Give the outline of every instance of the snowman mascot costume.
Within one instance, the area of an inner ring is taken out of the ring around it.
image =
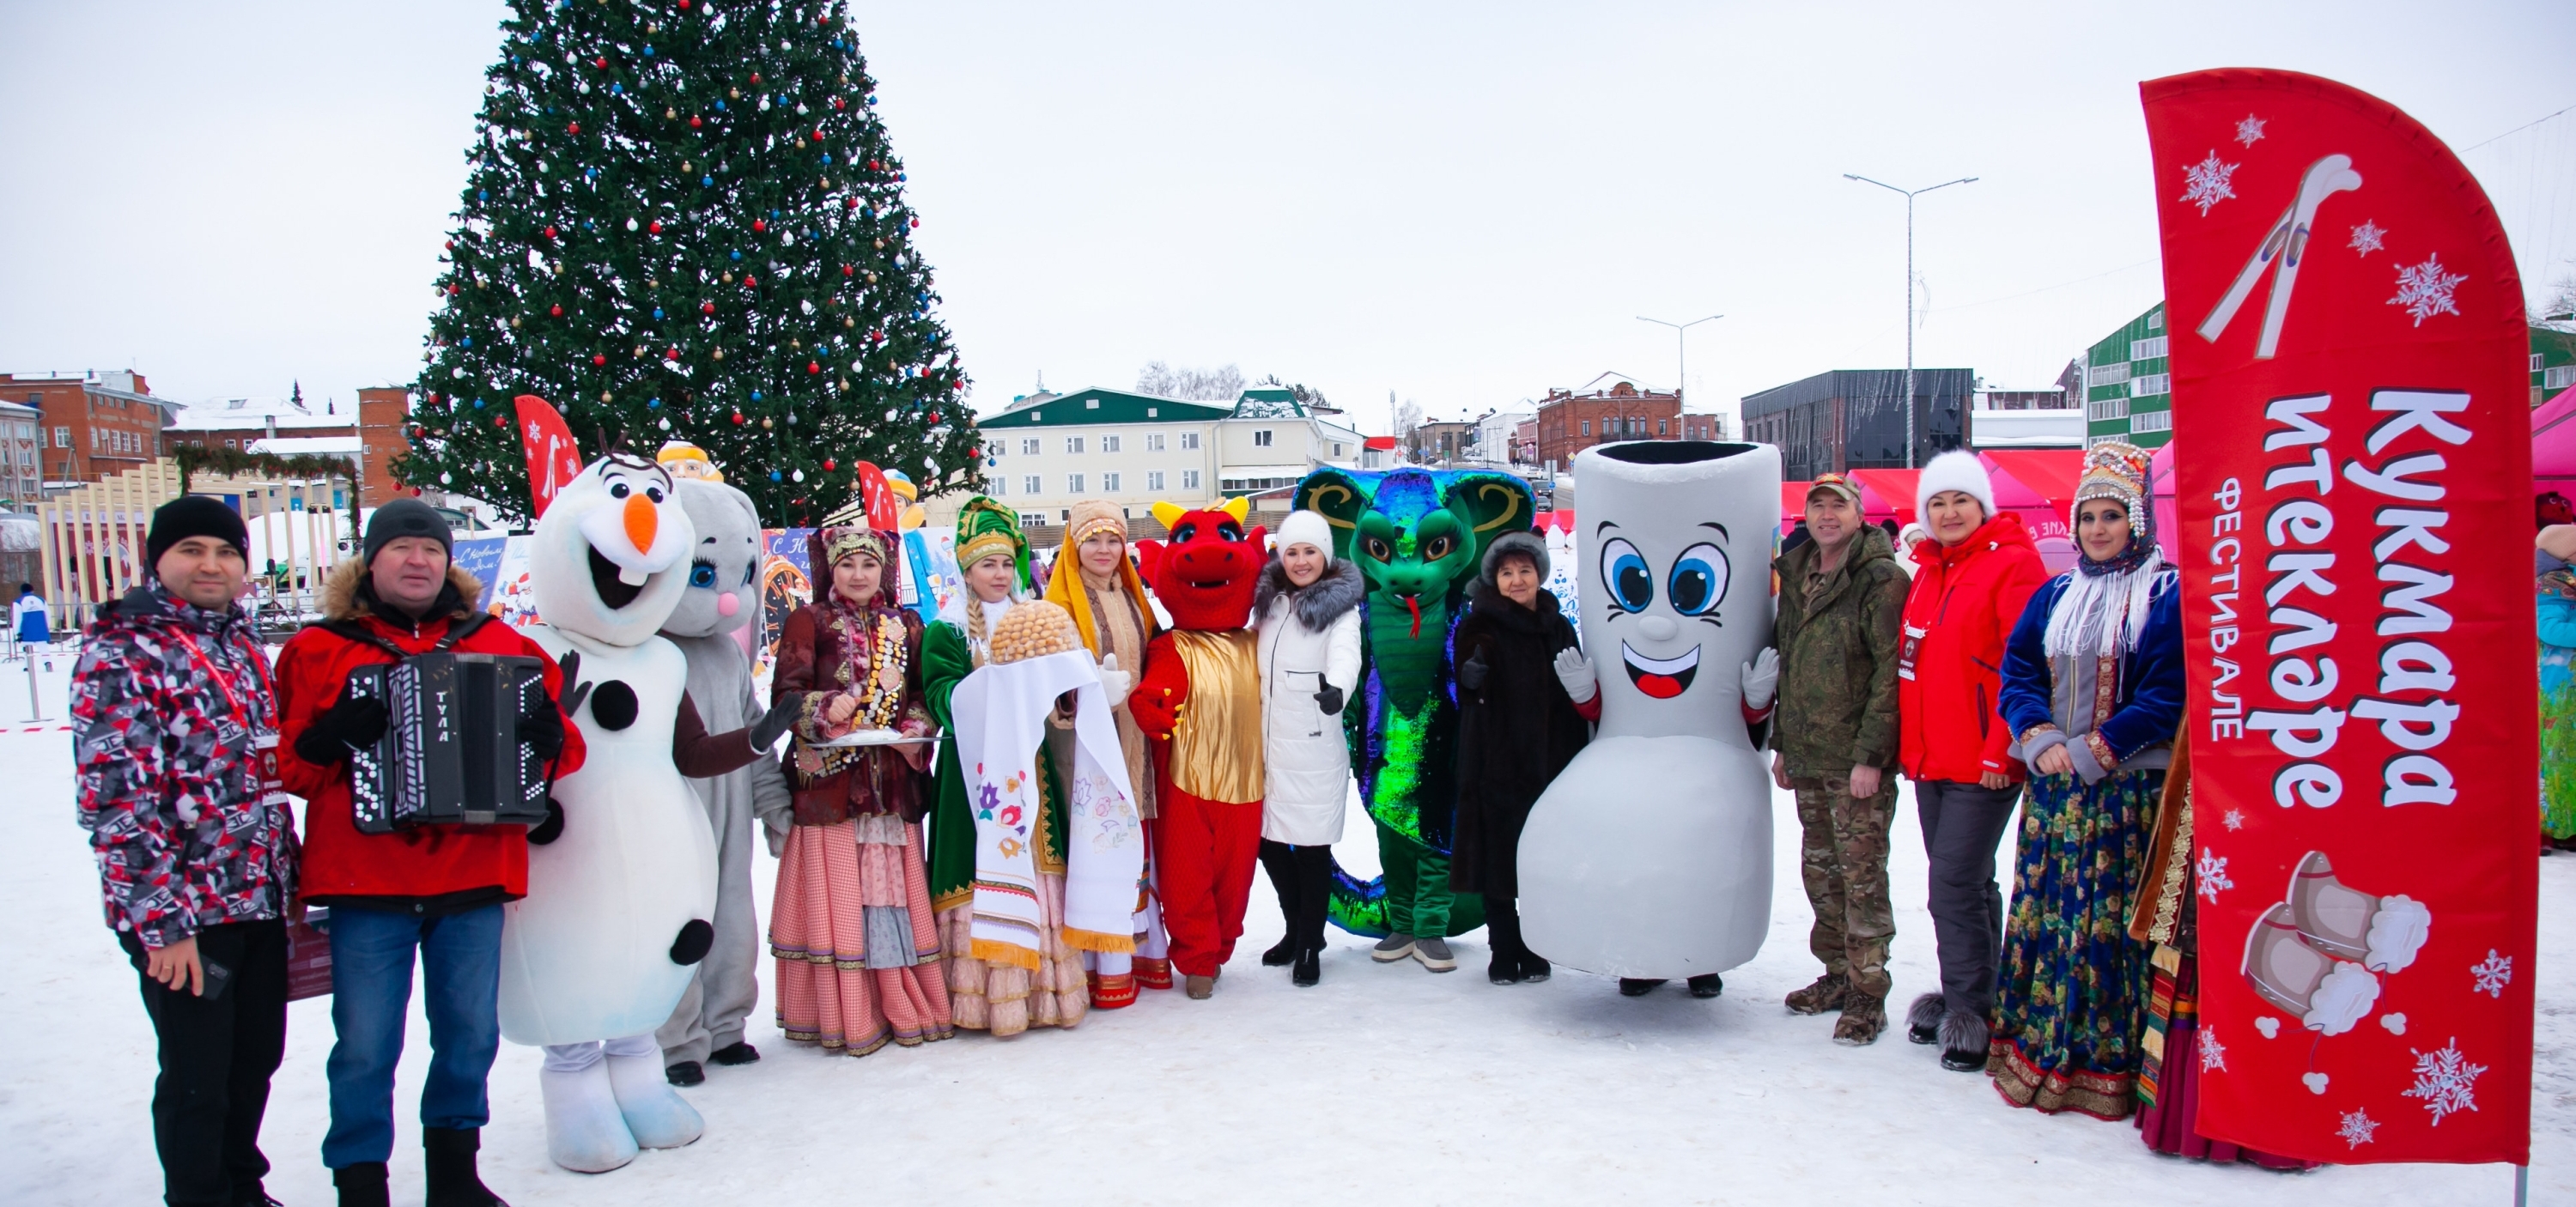
[[[704,1081],[706,1061],[734,1067],[759,1060],[758,1051],[744,1039],[745,1021],[758,1003],[759,989],[755,968],[762,951],[751,877],[755,819],[774,820],[773,842],[782,841],[792,798],[779,762],[764,758],[719,777],[690,781],[705,807],[716,845],[717,871],[713,945],[657,1036],[671,1084],[687,1087]],[[737,634],[759,616],[763,549],[759,518],[750,496],[724,482],[704,459],[676,458],[667,448],[660,461],[675,471],[677,498],[695,533],[687,589],[660,631],[686,656],[688,694],[708,729],[729,729],[753,724],[767,712],[755,693],[750,660]]]
[[[1568,649],[1557,668],[1574,700],[1602,697],[1598,735],[1551,784],[1529,813],[1518,852],[1525,943],[1551,961],[1622,978],[1621,992],[1637,996],[1667,978],[1688,977],[1697,996],[1716,996],[1722,972],[1751,960],[1767,931],[1772,888],[1771,778],[1750,730],[1768,717],[1778,670],[1769,642],[1773,612],[1768,569],[1777,525],[1780,466],[1777,450],[1766,445],[1652,440],[1597,446],[1578,455],[1577,572],[1583,635],[1592,657]]]
[[[630,455],[613,453],[588,466],[558,494],[536,525],[530,554],[532,585],[542,621],[526,631],[564,669],[564,708],[596,754],[552,789],[560,813],[532,831],[528,896],[506,906],[499,994],[501,1032],[514,1042],[547,1048],[541,1080],[552,1160],[576,1172],[605,1172],[632,1161],[641,1147],[679,1147],[699,1138],[704,1121],[667,1083],[654,1031],[669,1018],[712,942],[718,883],[716,848],[704,808],[682,775],[711,776],[752,761],[761,728],[706,736],[686,693],[688,666],[679,648],[655,634],[687,591],[696,535],[665,467]]]

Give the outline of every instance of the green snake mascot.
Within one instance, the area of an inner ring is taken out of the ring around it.
[[[1375,827],[1383,874],[1365,883],[1336,868],[1329,916],[1342,929],[1361,936],[1454,936],[1483,925],[1481,899],[1451,890],[1448,876],[1455,791],[1454,758],[1457,717],[1450,637],[1487,546],[1502,534],[1531,529],[1535,510],[1531,491],[1516,475],[1479,471],[1437,471],[1415,468],[1357,472],[1326,468],[1306,476],[1296,491],[1297,507],[1322,513],[1332,525],[1335,556],[1355,561],[1365,579],[1362,707],[1346,708],[1342,715],[1363,802]]]

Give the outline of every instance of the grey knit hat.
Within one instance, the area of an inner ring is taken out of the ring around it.
[[[415,498],[399,498],[378,508],[370,518],[363,537],[362,562],[370,564],[381,549],[395,539],[407,537],[425,537],[437,540],[452,560],[453,536],[447,521],[437,510]]]

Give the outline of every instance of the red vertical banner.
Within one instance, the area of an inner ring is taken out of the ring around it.
[[[579,474],[583,464],[578,446],[561,414],[543,398],[533,395],[519,395],[513,399],[528,465],[533,507],[530,518],[542,516],[557,492]]]
[[[2166,288],[2189,681],[2201,1006],[2200,1132],[2270,1152],[2332,1162],[2528,1162],[2532,1086],[2538,751],[2524,296],[2505,237],[2482,190],[2441,141],[2390,104],[2328,80],[2277,70],[2219,70],[2141,85],[2155,168]]]

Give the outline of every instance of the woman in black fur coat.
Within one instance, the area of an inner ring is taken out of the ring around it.
[[[1548,979],[1551,966],[1523,944],[1515,902],[1517,849],[1529,809],[1590,738],[1589,722],[1598,718],[1599,694],[1579,705],[1569,697],[1553,665],[1558,652],[1577,646],[1576,634],[1552,595],[1541,588],[1550,564],[1543,540],[1533,533],[1511,533],[1496,539],[1485,553],[1480,576],[1470,588],[1469,611],[1453,634],[1459,717],[1456,815],[1451,874],[1453,888],[1483,894],[1492,953],[1488,978],[1497,984]]]

